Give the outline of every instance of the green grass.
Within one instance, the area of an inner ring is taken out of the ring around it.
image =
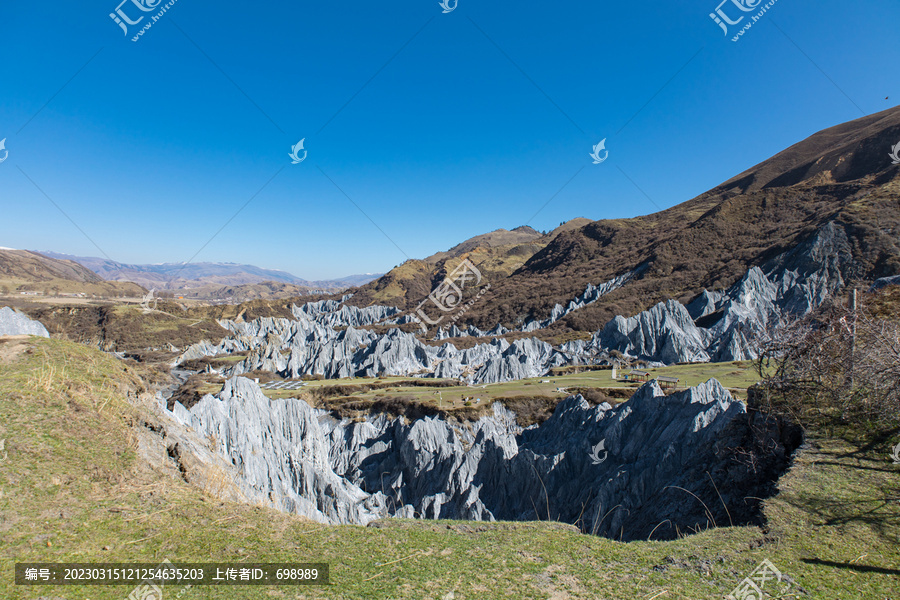
[[[244,352],[242,353],[237,353],[212,357],[207,358],[208,361],[215,366],[230,366],[246,359],[249,352]]]
[[[387,527],[324,526],[263,507],[221,502],[180,479],[148,468],[137,452],[143,409],[135,397],[143,384],[130,366],[84,346],[53,340],[33,340],[14,363],[0,364],[0,434],[9,455],[0,465],[0,599],[124,599],[134,586],[17,587],[11,582],[14,562],[156,562],[167,558],[175,562],[329,562],[332,582],[329,587],[199,587],[188,590],[181,599],[335,599],[384,598],[441,599],[453,592],[453,599],[547,598],[624,599],[723,598],[766,557],[810,593],[799,598],[880,600],[897,597],[900,562],[899,466],[892,464],[886,447],[864,450],[839,440],[817,438],[800,454],[792,471],[781,480],[781,493],[764,504],[769,528],[722,528],[671,542],[622,543],[580,534],[558,523],[484,523],[391,521]]]
[[[392,397],[408,397],[418,402],[447,409],[462,406],[466,398],[481,399],[481,404],[489,404],[496,400],[521,396],[538,396],[561,399],[570,394],[556,391],[578,388],[613,389],[636,389],[641,384],[623,379],[613,380],[609,369],[557,376],[548,376],[502,383],[468,386],[434,387],[401,385],[412,378],[406,377],[388,377],[375,379],[355,378],[313,381],[308,382],[306,389],[310,391],[337,385],[346,386],[380,384],[397,384],[390,387],[359,391],[350,395],[354,399],[371,401]],[[649,370],[651,378],[667,376],[680,378],[679,389],[695,386],[714,377],[737,396],[746,399],[746,389],[759,379],[750,361],[737,362],[679,365]],[[303,396],[303,390],[262,390],[268,397],[281,399],[285,398]],[[214,393],[219,390],[218,386],[209,386],[206,391]],[[619,372],[620,377],[631,370],[627,369]]]

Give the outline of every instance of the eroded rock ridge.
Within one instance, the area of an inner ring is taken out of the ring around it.
[[[234,483],[248,500],[261,502],[326,523],[366,523],[386,517],[481,520],[558,520],[578,525],[583,531],[620,539],[661,539],[710,526],[754,522],[759,516],[748,497],[763,498],[772,493],[774,480],[783,471],[796,442],[773,424],[753,424],[743,403],[736,400],[715,380],[667,397],[653,381],[641,387],[630,400],[614,408],[607,404],[592,406],[579,395],[566,399],[545,423],[521,430],[512,414],[497,403],[492,414],[473,423],[450,422],[438,417],[412,421],[375,414],[360,422],[340,421],[298,399],[269,400],[252,381],[240,377],[229,380],[220,394],[206,396],[189,410],[176,403],[172,416],[208,442],[215,452],[230,461],[240,474]],[[761,448],[752,462],[741,459]],[[707,509],[690,494],[705,500]]]

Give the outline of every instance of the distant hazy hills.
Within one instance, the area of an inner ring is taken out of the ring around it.
[[[283,271],[265,269],[251,265],[228,263],[203,263],[146,265],[126,264],[102,258],[73,256],[54,252],[38,252],[0,247],[0,293],[17,297],[26,296],[95,296],[109,298],[140,297],[152,289],[174,295],[210,301],[234,303],[309,295],[318,291],[335,292],[367,283],[381,274],[354,275],[340,279],[320,281],[308,281]]]
[[[285,271],[266,269],[252,265],[231,263],[202,263],[126,264],[104,258],[71,256],[54,252],[41,252],[45,256],[56,259],[73,261],[95,273],[104,280],[134,282],[148,289],[167,290],[178,290],[202,288],[207,290],[220,287],[248,286],[269,282],[284,284],[280,289],[288,289],[292,286],[311,289],[336,290],[363,284],[378,278],[381,274],[354,275],[340,279],[319,281],[304,280]]]
[[[81,282],[96,283],[103,281],[102,277],[81,265],[70,260],[60,258],[47,257],[32,251],[4,248],[0,252],[0,275],[5,279],[15,279],[28,280],[36,282],[49,281],[56,279],[63,279]]]
[[[595,331],[616,315],[633,315],[669,298],[688,300],[703,289],[723,289],[740,279],[751,266],[758,266],[808,238],[829,222],[843,230],[853,247],[853,269],[842,274],[844,282],[863,281],[900,273],[900,166],[894,165],[889,154],[900,141],[900,106],[821,131],[696,198],[658,213],[635,218],[569,222],[546,236],[526,227],[478,236],[423,260],[410,260],[360,290],[351,302],[360,304],[387,303],[404,308],[413,308],[465,257],[479,264],[491,291],[467,311],[464,321],[486,330],[500,323],[513,328],[529,318],[545,319],[556,303],[565,305],[589,284],[597,285],[637,269],[640,274],[623,287],[554,324],[553,331]]]
[[[114,297],[139,295],[143,290],[138,285],[131,283],[105,281],[94,272],[71,260],[59,260],[26,250],[0,248],[0,292],[17,295],[28,294],[46,295],[65,294],[82,294]]]

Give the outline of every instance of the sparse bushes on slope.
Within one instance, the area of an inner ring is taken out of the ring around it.
[[[754,399],[769,410],[787,416],[804,425],[848,425],[879,429],[895,427],[900,423],[900,320],[875,315],[863,304],[856,310],[838,303],[832,303],[810,317],[780,327],[762,342],[757,368],[764,379],[752,392]]]

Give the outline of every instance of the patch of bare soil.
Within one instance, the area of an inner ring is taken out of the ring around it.
[[[0,336],[0,363],[12,363],[19,355],[27,350],[29,346],[28,341],[33,336],[25,335],[17,335],[13,336]]]

